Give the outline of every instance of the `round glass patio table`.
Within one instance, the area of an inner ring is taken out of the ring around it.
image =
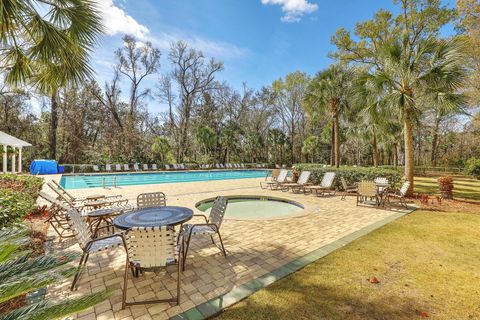
[[[153,207],[134,210],[116,217],[113,222],[114,226],[120,229],[125,230],[137,227],[139,228],[144,227],[150,227],[173,226],[181,224],[189,220],[193,217],[193,210],[189,208],[177,206],[163,206],[161,207]]]

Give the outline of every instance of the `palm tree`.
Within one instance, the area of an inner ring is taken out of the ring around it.
[[[197,141],[203,148],[204,154],[207,155],[209,154],[211,150],[214,146],[216,142],[216,135],[214,130],[209,127],[198,127],[196,131],[196,137]]]
[[[327,112],[329,113],[332,120],[333,134],[333,141],[332,146],[334,150],[334,163],[336,167],[340,167],[340,116],[348,107],[348,102],[351,91],[351,82],[353,75],[353,70],[337,64],[331,66],[326,70],[319,73],[310,81],[304,99],[304,107],[307,113],[312,119],[316,119]]]
[[[88,63],[89,53],[103,30],[100,16],[92,0],[54,0],[50,1],[32,0],[2,0],[0,7],[0,40],[2,44],[1,56],[2,66],[5,73],[5,81],[12,86],[18,86],[30,84],[37,88],[39,92],[50,97],[51,103],[50,136],[50,154],[51,158],[56,158],[56,141],[58,98],[59,89],[68,85],[77,85],[92,76],[93,70]]]
[[[379,49],[377,59],[377,67],[363,75],[365,83],[378,98],[382,100],[382,105],[393,115],[398,115],[402,123],[405,147],[405,175],[411,184],[410,193],[414,186],[414,155],[413,124],[420,114],[424,105],[435,92],[441,88],[445,91],[452,92],[459,90],[466,76],[463,62],[462,45],[458,39],[444,40],[431,37],[419,41],[415,49],[407,48],[409,45],[408,41],[395,40]]]

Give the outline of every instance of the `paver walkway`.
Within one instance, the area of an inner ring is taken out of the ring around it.
[[[167,194],[167,204],[187,206],[193,209],[197,201],[218,195],[269,195],[282,197],[301,202],[305,207],[303,216],[273,220],[242,221],[236,220],[225,220],[221,232],[228,254],[226,258],[221,255],[219,249],[212,245],[209,238],[195,238],[189,251],[186,271],[182,274],[181,303],[177,307],[166,304],[143,305],[131,307],[121,310],[121,301],[125,256],[122,248],[92,256],[87,267],[78,284],[78,290],[73,293],[69,291],[70,281],[48,289],[48,295],[53,298],[57,296],[75,296],[98,291],[108,288],[113,290],[113,296],[107,301],[75,316],[80,319],[166,319],[190,310],[190,315],[199,316],[198,311],[210,300],[268,274],[311,253],[363,229],[399,215],[399,212],[367,207],[356,207],[354,197],[349,197],[343,202],[339,196],[322,198],[289,192],[261,190],[259,186],[260,179],[242,179],[236,180],[133,186],[114,190],[92,189],[71,190],[77,196],[102,193],[122,194],[134,202],[136,195],[142,192],[162,191]],[[135,279],[129,278],[128,285],[128,299],[166,298],[176,293],[175,266],[166,273],[146,273]],[[77,245],[72,240],[60,242],[56,238],[53,244],[53,250],[71,250],[80,251]]]

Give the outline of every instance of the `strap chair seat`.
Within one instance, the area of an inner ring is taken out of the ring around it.
[[[378,205],[379,203],[379,199],[376,185],[374,181],[361,181],[358,186],[357,199],[356,204],[358,207],[359,203],[364,203],[369,199],[375,199],[375,204]]]
[[[312,194],[314,193],[318,196],[322,196],[326,195],[324,194],[335,195],[336,191],[334,188],[334,183],[336,175],[336,173],[334,172],[326,172],[322,178],[320,185],[316,185],[306,186],[303,188],[305,193],[309,190]]]

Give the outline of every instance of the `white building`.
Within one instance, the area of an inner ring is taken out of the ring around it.
[[[8,154],[8,147],[10,147],[13,151],[11,155],[11,173],[22,173],[22,147],[31,147],[31,144],[1,131],[0,132],[0,146],[3,146],[3,167],[2,172],[7,173],[9,155]],[[17,156],[18,158],[18,167],[17,164]]]

